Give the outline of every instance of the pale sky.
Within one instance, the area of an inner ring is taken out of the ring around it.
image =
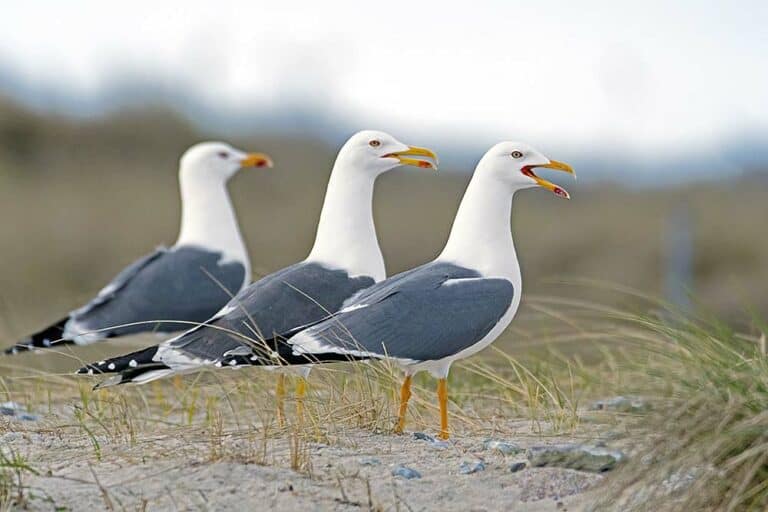
[[[46,83],[87,95],[123,75],[140,76],[184,88],[212,103],[235,107],[312,102],[365,123],[367,119],[410,128],[429,127],[452,133],[481,133],[498,139],[525,134],[528,141],[552,138],[567,144],[581,145],[601,140],[616,141],[637,151],[716,143],[722,137],[742,131],[768,131],[768,1],[689,1],[522,1],[420,2],[393,0],[353,1],[133,1],[117,7],[111,2],[80,0],[27,2],[4,2],[0,19],[0,62],[34,83]]]

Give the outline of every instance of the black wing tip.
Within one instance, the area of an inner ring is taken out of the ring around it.
[[[62,339],[51,340],[47,338],[40,340],[32,338],[27,338],[27,339],[20,341],[13,345],[2,350],[2,354],[9,356],[15,355],[24,352],[33,352],[57,347],[61,345],[74,344],[74,340]]]
[[[99,374],[109,373],[117,370],[113,363],[111,363],[109,359],[105,361],[101,361],[94,363],[87,364],[77,370],[76,370],[75,374],[86,374],[90,375]],[[108,369],[111,364],[114,369]]]
[[[66,323],[70,320],[68,316],[41,330],[35,333],[7,348],[3,350],[2,354],[7,355],[15,355],[22,352],[51,348],[59,345],[68,344],[74,344],[73,340],[61,337],[64,331]]]
[[[121,371],[114,375],[100,382],[93,386],[93,390],[97,390],[120,385],[135,383],[142,383],[136,379],[147,373],[161,371],[172,371],[171,368],[161,363],[153,363],[153,364],[131,368]]]
[[[87,364],[76,371],[75,374],[87,374],[89,375],[111,373],[118,373],[133,370],[145,366],[157,366],[159,362],[152,360],[158,350],[158,346],[153,346],[145,349],[124,355],[94,363]]]
[[[16,344],[6,348],[2,351],[3,355],[15,355],[19,353],[34,350],[30,343],[27,343],[27,339],[22,341],[17,343]]]

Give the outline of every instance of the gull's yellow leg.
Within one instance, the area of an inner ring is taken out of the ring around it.
[[[295,386],[296,406],[297,420],[299,425],[303,425],[304,413],[304,398],[306,394],[307,384],[306,380],[303,376],[299,376]]]
[[[405,418],[407,410],[408,402],[411,396],[411,375],[406,375],[401,387],[399,411],[397,424],[395,428],[395,433],[401,433],[404,431],[405,423]]]
[[[440,409],[441,429],[438,437],[443,440],[447,440],[449,437],[448,422],[448,404],[447,379],[445,378],[439,379],[437,391],[439,401]]]
[[[280,427],[285,427],[285,413],[284,409],[285,389],[285,375],[281,372],[279,372],[277,377],[276,390],[275,394],[276,398],[277,413],[277,417],[278,423]]]

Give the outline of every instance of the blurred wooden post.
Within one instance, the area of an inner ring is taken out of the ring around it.
[[[693,288],[693,241],[690,209],[687,203],[682,202],[671,211],[666,222],[664,249],[665,293],[667,301],[685,311],[691,311],[691,295]]]

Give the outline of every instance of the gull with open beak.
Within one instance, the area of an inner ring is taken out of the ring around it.
[[[447,378],[452,362],[475,354],[493,342],[511,322],[520,304],[522,289],[521,275],[510,228],[512,198],[517,191],[532,187],[542,187],[560,197],[570,198],[564,189],[535,175],[534,168],[547,168],[574,174],[570,166],[547,158],[530,146],[519,142],[503,142],[491,148],[478,163],[460,206],[445,248],[434,261],[390,278],[365,290],[332,317],[302,331],[287,339],[283,357],[298,363],[302,356],[318,361],[333,360],[341,355],[356,359],[389,359],[400,365],[405,371],[396,431],[403,431],[408,401],[411,395],[411,375],[424,369],[439,379],[438,394],[441,421],[439,438],[449,438],[447,392]]]
[[[269,359],[269,368],[278,368],[284,363],[277,355],[277,339],[301,327],[318,322],[339,309],[357,293],[385,279],[385,268],[374,225],[372,210],[374,183],[379,175],[401,165],[432,169],[437,167],[436,155],[428,149],[406,145],[383,131],[363,131],[352,136],[340,150],[332,170],[319,220],[314,246],[305,260],[273,273],[251,284],[205,324],[156,346],[81,368],[78,373],[118,373],[102,383],[99,387],[128,383],[143,383],[176,373],[207,367],[238,367],[255,363],[260,353]],[[282,402],[284,385],[281,373],[277,385],[278,417],[283,418]],[[306,361],[295,369],[305,377],[312,361]],[[297,380],[297,396],[304,394],[304,379]]]
[[[62,319],[6,349],[6,354],[73,343],[80,345],[141,332],[178,332],[211,317],[250,281],[250,263],[226,186],[229,179],[243,168],[268,168],[273,166],[270,157],[262,153],[246,153],[222,142],[205,142],[190,147],[180,159],[179,172],[182,206],[181,227],[177,242],[171,248],[161,247],[125,268],[87,304],[69,313]]]

